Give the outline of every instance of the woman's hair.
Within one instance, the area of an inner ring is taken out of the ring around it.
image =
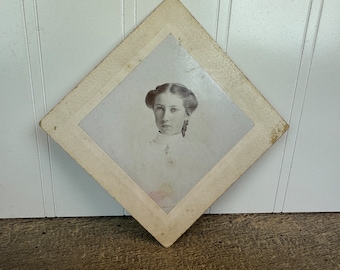
[[[197,108],[198,104],[196,97],[192,91],[187,88],[183,85],[178,83],[165,83],[165,84],[158,86],[154,90],[150,90],[147,94],[145,100],[145,102],[148,108],[153,109],[154,109],[154,105],[155,99],[158,95],[166,92],[169,91],[169,92],[178,96],[183,100],[183,105],[187,114],[191,115],[193,111]]]
[[[156,97],[160,94],[167,92],[167,91],[178,96],[179,97],[183,100],[183,105],[188,116],[189,116],[194,112],[198,105],[198,102],[193,92],[183,85],[178,83],[165,83],[165,84],[158,86],[154,90],[150,90],[147,94],[145,100],[147,107],[153,110]],[[188,120],[187,120],[183,122],[182,133],[183,137],[185,136],[186,128],[187,130]]]

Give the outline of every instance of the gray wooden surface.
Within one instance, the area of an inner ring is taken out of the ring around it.
[[[340,213],[323,213],[321,214],[258,214],[236,215],[204,215],[173,245],[169,248],[164,248],[142,227],[131,217],[58,218],[38,219],[0,219],[0,269],[156,269],[340,269]]]

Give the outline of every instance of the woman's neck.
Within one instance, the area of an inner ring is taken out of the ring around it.
[[[167,144],[172,141],[182,139],[182,134],[180,133],[172,135],[166,135],[160,132],[158,132],[155,139],[154,140],[155,143],[160,144]]]

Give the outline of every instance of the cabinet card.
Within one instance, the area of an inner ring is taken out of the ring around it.
[[[41,127],[146,229],[165,247],[172,245],[256,160],[288,129],[288,125],[179,1],[175,0],[166,0],[119,45],[58,104],[41,122]]]

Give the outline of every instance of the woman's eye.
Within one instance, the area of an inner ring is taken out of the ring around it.
[[[179,110],[176,108],[171,108],[171,112],[175,112]]]
[[[158,111],[162,111],[163,109],[163,107],[156,107],[155,110]]]

